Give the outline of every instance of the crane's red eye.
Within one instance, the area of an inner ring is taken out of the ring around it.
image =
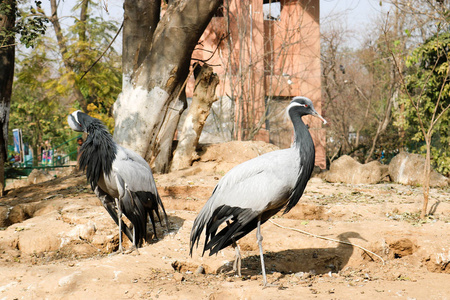
[[[309,106],[305,104],[304,106],[307,107]]]

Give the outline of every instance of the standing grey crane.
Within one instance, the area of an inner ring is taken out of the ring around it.
[[[78,110],[68,116],[68,124],[74,130],[80,132],[86,132],[88,135],[86,140],[80,148],[79,161],[79,168],[86,171],[86,175],[91,187],[119,228],[119,252],[123,253],[122,242],[122,230],[133,243],[133,250],[140,246],[147,235],[147,225],[149,216],[156,238],[155,214],[161,224],[159,209],[162,210],[167,228],[169,230],[167,216],[162,202],[157,190],[155,182],[150,168],[146,161],[138,154],[115,143],[111,135],[101,121]],[[122,220],[122,212],[132,224],[132,231]]]
[[[236,258],[233,267],[240,277],[240,256],[239,249],[236,245],[236,241],[243,237],[257,227],[256,235],[259,246],[264,287],[267,285],[262,245],[262,238],[260,226],[270,218],[284,208],[284,213],[288,212],[296,205],[303,193],[314,167],[315,153],[313,141],[307,127],[302,120],[302,116],[311,115],[318,117],[326,124],[325,120],[316,112],[310,99],[303,97],[294,97],[286,109],[293,123],[295,140],[291,148],[270,152],[236,166],[232,169],[218,182],[211,196],[196,218],[194,222],[190,237],[190,255],[192,255],[194,244],[199,242],[202,231],[206,227],[205,240],[203,254],[208,250],[210,256],[230,245],[236,246]],[[224,222],[226,223],[221,230],[217,232]]]

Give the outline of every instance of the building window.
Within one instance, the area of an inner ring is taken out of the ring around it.
[[[281,5],[280,1],[264,1],[263,8],[264,20],[280,21],[281,9]]]

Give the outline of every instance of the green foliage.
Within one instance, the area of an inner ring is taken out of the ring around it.
[[[11,30],[0,30],[0,46],[6,46],[9,41],[13,40],[17,34],[21,43],[27,47],[34,47],[38,37],[45,34],[47,28],[46,24],[50,21],[42,14],[41,1],[34,0],[34,6],[32,6],[16,9],[16,4],[20,1],[2,1],[0,4],[0,15],[10,15],[14,10],[15,12],[16,22],[14,26]]]
[[[413,98],[414,102],[418,104],[419,109],[417,113],[407,95],[402,95],[400,103],[404,108],[402,119],[397,113],[397,125],[405,128],[410,141],[409,146],[409,150],[419,153],[424,153],[425,149],[423,145],[424,137],[423,133],[420,129],[419,118],[420,116],[426,130],[434,126],[432,132],[432,155],[433,163],[439,172],[446,174],[450,174],[450,139],[449,135],[450,129],[450,121],[448,118],[448,112],[443,115],[435,125],[431,124],[442,111],[450,105],[450,80],[448,72],[450,55],[450,33],[438,34],[413,51],[406,61],[407,71],[409,75],[406,78],[406,85],[407,91]]]
[[[46,87],[50,81],[52,81],[51,75],[53,71],[49,59],[44,51],[38,46],[26,57],[17,63],[16,68],[16,79],[14,85],[14,92],[12,96],[9,128],[21,128],[22,130],[24,143],[29,143],[35,150],[46,140],[50,140],[53,145],[61,143],[69,137],[72,133],[65,129],[67,110],[61,105],[56,97],[49,97],[47,91]]]
[[[112,131],[114,125],[114,121],[111,114],[111,109],[113,104],[121,90],[122,81],[121,64],[121,56],[111,47],[101,59],[82,79],[80,79],[107,47],[112,38],[112,34],[117,31],[116,23],[103,21],[101,18],[96,17],[94,18],[88,18],[83,25],[81,21],[76,21],[73,26],[69,27],[66,35],[67,49],[66,57],[70,62],[73,67],[73,72],[61,65],[60,71],[62,75],[53,87],[56,92],[69,98],[74,85],[79,87],[88,104],[89,113],[93,114],[103,120]],[[80,39],[80,26],[86,29],[86,40]]]
[[[6,46],[13,41],[14,41],[15,33],[14,29],[6,28],[7,26],[6,24],[1,27],[0,28],[0,47],[2,47]],[[13,14],[14,14],[15,7],[14,3],[12,3],[5,1],[1,1],[0,6],[0,16],[2,16],[2,19],[7,18]]]
[[[50,22],[45,16],[41,14],[42,10],[41,5],[41,1],[35,0],[35,7],[31,6],[27,9],[17,10],[17,19],[15,31],[19,34],[21,43],[27,47],[34,47],[36,40],[39,36],[44,35],[47,28],[46,23]]]
[[[81,81],[82,76],[107,47],[117,29],[116,24],[97,18],[88,18],[85,23],[86,39],[79,38],[80,21],[76,19],[73,26],[69,27],[64,34],[67,50],[65,57],[73,68],[70,72],[63,62],[57,42],[50,37],[42,36],[35,39],[35,46],[31,51],[17,57],[13,97],[11,104],[10,119],[10,128],[21,128],[23,132],[23,139],[33,147],[35,151],[44,141],[50,140],[53,147],[79,135],[68,127],[67,116],[70,112],[80,108],[73,98],[74,87],[80,88],[82,94],[88,101],[88,113],[104,121],[111,130],[114,125],[110,110],[121,89],[121,58],[112,47]]]

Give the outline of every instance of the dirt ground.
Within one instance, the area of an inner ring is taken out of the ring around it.
[[[254,231],[238,242],[243,257],[241,278],[234,276],[232,269],[234,250],[230,247],[213,256],[202,256],[202,245],[189,257],[189,235],[195,217],[208,198],[218,180],[234,165],[253,156],[273,150],[271,146],[256,143],[243,145],[235,144],[204,153],[201,160],[188,169],[168,174],[154,176],[169,217],[171,229],[169,233],[161,226],[156,227],[158,239],[152,239],[139,249],[140,253],[109,255],[118,248],[118,234],[116,226],[90,189],[83,174],[75,172],[66,176],[61,175],[50,181],[10,190],[6,197],[0,200],[0,299],[392,299],[450,299],[450,189],[432,189],[429,208],[432,215],[426,220],[418,220],[418,212],[422,204],[421,187],[405,186],[388,182],[371,185],[332,184],[315,177],[311,179],[299,204],[286,215],[279,214],[262,226],[263,244],[269,282],[276,286],[263,288],[259,255]],[[376,256],[358,247],[314,237],[292,229],[356,244],[380,256]],[[238,161],[225,153],[242,153]],[[125,236],[126,248],[131,246]]]

